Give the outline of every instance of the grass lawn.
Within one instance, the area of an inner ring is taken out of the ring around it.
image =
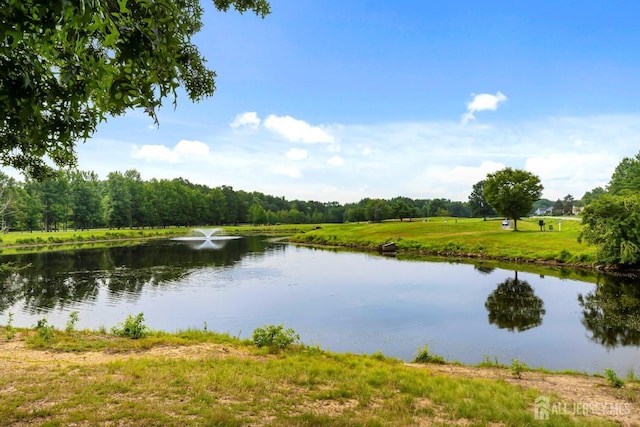
[[[538,218],[529,218],[518,221],[518,231],[502,229],[501,220],[490,220],[459,218],[429,218],[428,220],[394,221],[375,223],[328,224],[319,229],[297,234],[290,239],[295,242],[369,248],[373,249],[386,242],[395,242],[400,251],[437,255],[472,256],[518,261],[552,261],[571,264],[592,265],[595,261],[596,248],[577,241],[582,226],[579,220],[571,220],[545,219],[547,225],[544,232],[539,231]],[[549,230],[548,225],[553,225],[553,231]]]
[[[594,418],[572,414],[552,414],[546,423],[534,419],[535,400],[539,395],[549,396],[551,404],[573,402],[578,384],[585,383],[591,399],[618,404],[625,409],[623,422],[637,421],[638,391],[635,383],[627,383],[622,390],[607,385],[604,378],[525,372],[519,380],[506,368],[484,368],[452,366],[450,374],[446,365],[412,365],[378,354],[368,355],[338,354],[303,345],[297,345],[276,351],[256,347],[250,342],[211,332],[192,330],[169,334],[154,332],[149,337],[135,340],[86,331],[57,331],[43,343],[36,331],[21,329],[9,338],[6,328],[0,329],[0,425],[171,425],[270,426],[293,425],[334,426],[506,425],[512,426],[543,425],[615,425],[616,418],[604,413]],[[568,384],[568,395],[561,388],[540,390],[536,385]],[[487,378],[473,372],[492,373]]]

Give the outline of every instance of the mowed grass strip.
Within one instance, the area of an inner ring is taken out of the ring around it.
[[[596,248],[583,243],[578,243],[578,239],[582,226],[579,220],[570,220],[546,219],[545,231],[540,231],[537,218],[529,218],[518,221],[518,231],[502,229],[501,220],[490,220],[459,218],[429,218],[428,220],[396,221],[372,223],[328,224],[318,229],[294,235],[290,240],[294,242],[368,248],[374,248],[388,242],[395,242],[400,251],[428,254],[471,256],[510,260],[535,261],[554,261],[571,264],[590,265],[595,264]],[[549,231],[549,225],[553,225],[553,231]]]
[[[286,425],[346,426],[481,425],[531,425],[535,423],[533,407],[538,391],[508,384],[505,380],[464,378],[435,373],[427,367],[417,368],[378,353],[370,355],[337,354],[306,346],[296,346],[274,354],[225,335],[185,332],[166,336],[165,344],[156,339],[153,350],[122,352],[125,343],[118,343],[116,352],[66,354],[41,352],[36,355],[13,359],[4,352],[0,362],[3,372],[0,378],[0,424],[5,425],[237,425],[281,426]],[[554,416],[547,425],[584,425],[611,425],[600,419],[581,418],[577,420],[564,415]],[[64,340],[68,343],[87,339],[86,334],[72,333]],[[57,330],[54,342],[66,334]],[[115,338],[104,336],[107,347]],[[19,339],[24,339],[30,332],[22,330]],[[0,349],[9,342],[0,337]]]

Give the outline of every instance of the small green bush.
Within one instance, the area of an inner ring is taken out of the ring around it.
[[[70,313],[69,318],[69,319],[66,324],[66,332],[70,333],[74,331],[76,325],[79,320],[79,313],[78,311],[74,311]]]
[[[620,388],[624,385],[624,381],[620,378],[618,376],[613,369],[607,368],[605,370],[605,376],[610,385],[611,385],[616,388]]]
[[[258,328],[253,331],[252,338],[255,345],[260,348],[267,346],[271,348],[283,349],[292,344],[299,342],[300,338],[298,334],[291,328],[285,329],[282,324],[276,326],[272,325],[265,325],[261,328]]]
[[[46,343],[50,341],[54,338],[54,328],[52,325],[48,325],[46,318],[41,318],[43,319],[38,320],[35,327],[38,333],[38,337],[42,342]]]
[[[6,328],[6,336],[7,340],[11,340],[15,337],[16,333],[15,329],[13,326],[13,318],[14,314],[13,312],[9,312],[8,314],[8,318]]]
[[[572,258],[572,254],[568,251],[566,249],[562,249],[559,254],[555,259],[560,262],[567,262]]]
[[[140,313],[136,316],[128,315],[124,322],[120,323],[112,328],[112,334],[120,337],[124,337],[128,338],[137,339],[146,337],[150,331],[148,327],[144,323],[144,317],[143,313]]]
[[[416,356],[414,360],[415,363],[427,363],[442,364],[446,363],[443,357],[435,355],[429,353],[429,347],[425,344],[422,348],[417,350]]]
[[[522,372],[529,370],[529,369],[528,365],[524,363],[519,361],[519,359],[515,358],[517,359],[512,359],[512,363],[510,369],[513,376],[519,379],[523,378],[522,377]]]

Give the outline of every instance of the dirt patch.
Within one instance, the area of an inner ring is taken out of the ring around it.
[[[36,365],[42,367],[68,365],[93,365],[139,357],[162,357],[179,359],[194,360],[210,357],[251,357],[246,350],[220,344],[211,343],[183,346],[158,346],[147,350],[115,353],[103,352],[91,352],[73,353],[28,349],[23,341],[13,340],[11,341],[0,341],[0,372],[5,369],[20,370],[33,370]]]

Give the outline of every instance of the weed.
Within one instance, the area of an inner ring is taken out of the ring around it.
[[[46,318],[41,318],[43,319],[38,320],[35,328],[37,331],[39,340],[43,343],[47,343],[51,341],[54,337],[54,328],[52,325],[48,325]]]
[[[120,323],[112,328],[112,334],[120,337],[124,337],[128,338],[137,339],[146,337],[150,331],[148,327],[144,323],[144,317],[143,313],[140,313],[136,316],[128,315],[124,322]]]
[[[427,363],[442,364],[447,363],[442,356],[434,355],[429,353],[429,348],[426,343],[422,348],[417,350],[416,356],[414,360],[415,363]]]
[[[637,376],[636,378],[634,367],[632,366],[627,373],[626,377],[627,381],[632,382],[637,381]]]
[[[6,328],[6,336],[7,340],[11,340],[15,337],[16,333],[15,329],[13,326],[13,316],[14,316],[13,312],[9,312],[8,314],[8,318]]]
[[[613,369],[607,368],[605,370],[605,377],[611,386],[615,387],[616,388],[620,388],[624,385],[624,381],[620,378],[618,376]]]
[[[283,349],[291,344],[299,342],[300,338],[298,334],[291,328],[285,329],[282,324],[276,326],[272,325],[265,325],[264,327],[255,329],[252,335],[252,339],[255,345],[260,348],[261,347],[267,346],[271,348]]]
[[[379,361],[383,361],[387,360],[387,357],[379,350],[370,355],[371,358]]]
[[[529,370],[529,369],[528,365],[522,362],[520,362],[520,360],[516,358],[517,359],[512,359],[512,363],[510,367],[511,372],[514,377],[520,379],[522,378],[522,372]]]
[[[568,251],[566,249],[562,249],[559,254],[556,258],[557,261],[562,262],[567,262],[572,258],[572,254]]]
[[[66,324],[66,332],[70,333],[74,331],[76,325],[79,320],[79,313],[78,311],[74,311],[70,313],[69,318]]]
[[[491,358],[487,355],[485,355],[483,361],[481,362],[477,365],[478,367],[497,368],[505,368],[505,365],[499,362],[497,356],[494,356],[492,361]]]

